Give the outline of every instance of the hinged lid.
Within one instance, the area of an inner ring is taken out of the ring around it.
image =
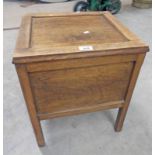
[[[121,54],[126,52],[131,53],[145,52],[148,51],[148,46],[141,41],[115,18],[108,12],[88,12],[84,13],[80,13],[60,14],[34,14],[28,15],[23,18],[13,58],[13,63],[22,63],[38,61],[45,61],[53,59],[62,59],[69,58],[90,56],[97,55],[106,55]],[[133,50],[124,50],[129,48]]]

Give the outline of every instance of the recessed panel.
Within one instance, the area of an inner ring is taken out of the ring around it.
[[[91,43],[110,43],[123,42],[128,40],[119,32],[119,30],[114,27],[112,23],[110,23],[103,15],[99,15],[93,16],[89,15],[83,16],[85,15],[81,16],[77,16],[49,17],[38,17],[40,18],[34,17],[33,16],[32,21],[31,42],[31,47],[44,47],[46,48],[50,46],[62,46],[77,45],[81,46],[82,45],[91,45]]]
[[[134,64],[132,61],[127,63],[113,64],[93,67],[70,69],[53,71],[43,72],[39,72],[29,73],[32,89],[35,99],[36,106],[39,113],[45,113],[60,112],[64,111],[73,110],[82,107],[90,107],[98,104],[99,105],[105,104],[109,102],[125,100],[124,99],[129,82],[130,77]]]

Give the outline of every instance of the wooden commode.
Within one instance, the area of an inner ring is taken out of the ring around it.
[[[13,57],[13,62],[16,68],[30,117],[39,147],[45,144],[40,121],[56,117],[71,115],[107,109],[118,108],[119,110],[115,125],[115,131],[121,131],[125,117],[140,69],[146,53],[149,49],[148,46],[139,39],[124,26],[113,16],[108,12],[88,12],[84,13],[52,14],[31,14],[24,17],[23,18],[16,46]]]

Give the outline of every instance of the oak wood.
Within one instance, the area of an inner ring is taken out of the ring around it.
[[[29,48],[30,44],[31,36],[31,20],[32,20],[30,16],[24,16],[22,20],[21,26],[20,27],[20,31],[18,36],[16,45],[16,49],[24,49]]]
[[[29,49],[23,50],[23,53],[21,53],[21,51],[14,53],[13,63],[18,64],[22,63],[41,62],[49,61],[54,60],[62,60],[66,59],[83,58],[89,57],[104,56],[110,56],[122,54],[122,55],[127,54],[133,54],[146,53],[144,52],[148,51],[148,47],[141,47],[141,46],[142,44],[135,42],[130,42],[125,44],[119,43],[117,43],[117,48],[122,48],[120,49],[116,49],[115,50],[116,46],[110,45],[105,44],[101,46],[96,44],[93,52],[88,51],[84,52],[80,52],[76,49],[78,49],[78,47],[74,48],[76,47],[71,48],[71,46],[70,46],[68,51],[66,46],[62,50],[60,46],[60,50],[58,46],[57,49],[54,48],[53,50],[52,50],[54,54],[50,55],[51,51],[50,49],[38,50],[40,49],[35,50]],[[106,48],[106,50],[103,50],[103,48]],[[138,47],[139,45],[140,47]],[[63,52],[64,50],[64,54]],[[73,52],[75,53],[72,53]]]
[[[19,79],[23,93],[26,103],[27,107],[30,117],[31,121],[34,131],[37,141],[39,146],[41,146],[45,145],[44,138],[42,132],[40,121],[37,116],[36,108],[35,106],[33,97],[29,81],[29,79],[25,66],[21,65],[16,65],[16,70],[18,74]]]
[[[124,100],[125,94],[133,67],[134,64],[131,62],[126,63],[113,64],[102,66],[84,67],[73,69],[65,69],[61,70],[30,73],[29,75],[30,77],[32,88],[35,98],[35,102],[37,106],[38,113],[49,113],[79,108],[82,107],[89,107],[94,105],[98,105],[105,104],[111,101],[119,101]]]
[[[124,102],[123,100],[121,101],[109,102],[105,104],[103,104],[97,105],[97,104],[92,106],[82,107],[74,109],[69,110],[68,108],[66,111],[57,112],[42,114],[38,114],[38,117],[42,120],[50,119],[53,118],[57,117],[68,116],[78,114],[92,112],[103,110],[118,108],[124,107],[123,106]]]
[[[53,14],[49,13],[31,14],[27,15],[23,18],[19,35],[13,57],[13,62],[16,66],[16,68],[27,107],[39,147],[40,146],[45,144],[40,123],[40,121],[52,118],[65,116],[107,109],[119,108],[117,119],[115,125],[115,130],[119,132],[122,128],[136,81],[146,53],[150,49],[147,45],[127,28],[120,23],[117,19],[108,12],[88,12],[86,13],[73,13]],[[93,50],[82,51],[78,50],[80,45],[87,45],[92,46]]]
[[[125,42],[129,40],[123,35],[111,24],[109,22],[105,17],[101,15],[95,16],[88,15],[86,16],[76,16],[76,19],[74,16],[70,17],[66,16],[62,17],[52,17],[37,18],[33,17],[32,19],[32,23],[31,42],[30,47],[33,48],[46,48],[56,46],[70,46],[71,44],[76,46],[83,45],[88,45],[94,43],[96,43],[96,39],[98,39],[98,43],[108,43]],[[90,24],[91,19],[92,20],[94,21]],[[111,34],[112,32],[113,36]]]
[[[145,54],[140,54],[142,55],[138,55],[138,57],[133,71],[129,86],[126,94],[125,101],[124,105],[119,110],[117,118],[115,125],[115,130],[117,131],[121,131],[122,127],[123,127],[123,123],[126,116],[127,111],[129,106],[132,95],[136,82],[136,80],[137,80],[140,69],[145,57]]]
[[[135,55],[131,54],[133,55],[126,55],[108,56],[103,56],[105,57],[98,56],[82,58],[78,59],[76,58],[72,59],[58,60],[45,62],[33,63],[29,63],[26,67],[28,72],[35,72],[52,70],[69,69],[87,67],[91,67],[96,66],[108,64],[114,64],[126,62],[136,61],[137,57],[137,55],[133,54]]]
[[[131,33],[131,32],[127,27],[123,26],[123,24],[116,18],[111,14],[110,13],[106,13],[105,16],[120,32],[121,33],[129,40],[136,40],[140,41],[140,39],[133,33]]]
[[[84,13],[80,14],[76,13],[61,15],[63,14],[57,14],[53,15],[49,14],[38,15],[38,14],[27,15],[23,20],[21,27],[21,32],[18,38],[17,44],[18,45],[14,52],[13,61],[15,63],[25,63],[27,58],[32,60],[30,61],[38,61],[38,59],[45,61],[45,59],[49,59],[49,55],[52,59],[64,57],[82,57],[96,54],[97,51],[101,55],[112,55],[121,54],[125,52],[130,53],[140,53],[148,51],[148,46],[131,32],[124,26],[119,22],[108,12],[98,13]],[[83,45],[89,45],[93,46],[94,50],[93,52],[87,51],[81,52],[78,47]],[[85,33],[84,32],[88,31],[91,33],[85,34]],[[90,20],[94,21],[90,25]],[[131,48],[134,50],[127,50]]]

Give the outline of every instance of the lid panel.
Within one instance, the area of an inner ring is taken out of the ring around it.
[[[129,40],[117,29],[102,15],[98,14],[100,15],[93,16],[89,15],[85,16],[78,16],[48,17],[34,17],[33,16],[32,21],[31,40],[30,45],[31,48],[44,48],[55,46],[65,46],[76,45],[80,46],[81,45],[85,45],[93,43],[110,43],[125,42]]]
[[[24,63],[45,61],[63,59],[82,58],[96,56],[116,55],[121,54],[135,54],[147,52],[150,48],[148,46],[112,15],[108,12],[81,12],[79,13],[62,13],[56,14],[50,13],[30,14],[23,17],[13,57],[13,63]]]

